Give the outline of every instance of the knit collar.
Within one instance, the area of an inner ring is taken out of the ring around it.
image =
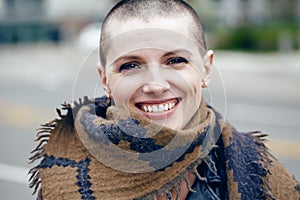
[[[74,113],[75,117],[75,124],[76,132],[87,151],[97,160],[99,165],[104,165],[106,170],[101,177],[101,183],[107,191],[103,191],[103,195],[108,199],[129,199],[137,199],[141,197],[144,199],[151,199],[159,194],[166,193],[178,186],[183,179],[187,180],[187,174],[191,172],[197,175],[201,178],[196,169],[199,164],[206,158],[216,142],[215,136],[212,132],[215,122],[215,116],[212,110],[208,109],[204,101],[203,101],[193,117],[183,130],[176,131],[169,128],[157,125],[141,115],[136,113],[129,113],[115,106],[111,106],[106,99],[97,99],[95,104],[89,104],[83,105]],[[118,179],[119,185],[115,185],[114,177],[123,177]],[[102,114],[96,115],[100,108]]]
[[[37,136],[38,146],[31,152],[30,163],[40,159],[40,163],[29,171],[30,188],[34,188],[34,193],[38,191],[38,199],[82,199],[86,200],[99,199],[118,200],[147,199],[154,199],[159,195],[164,195],[170,199],[170,191],[178,190],[178,185],[185,179],[189,191],[193,191],[187,180],[188,173],[193,173],[203,182],[215,182],[216,178],[223,183],[227,182],[229,199],[274,199],[272,194],[286,196],[286,190],[273,191],[271,187],[284,177],[286,172],[270,154],[264,144],[266,135],[259,132],[244,134],[237,132],[231,125],[224,121],[218,113],[205,105],[204,100],[189,124],[184,130],[175,132],[166,128],[153,125],[146,119],[139,116],[129,115],[123,116],[122,111],[114,107],[108,99],[102,98],[92,101],[85,97],[83,101],[75,102],[73,107],[65,103],[61,110],[57,109],[59,117],[44,124],[38,129]],[[171,153],[178,153],[181,148],[185,149],[181,155],[167,165],[158,166],[165,159],[173,158]],[[116,165],[116,163],[127,164],[123,169],[110,167],[101,161],[102,157]],[[133,157],[121,157],[120,150],[127,152],[134,153]],[[144,155],[160,151],[164,153],[156,154],[157,160]],[[168,146],[174,139],[180,135],[180,140],[172,146]],[[226,167],[220,167],[219,162],[220,157],[226,163]],[[118,150],[117,153],[108,151],[111,146]],[[298,194],[293,193],[290,199],[298,198]],[[295,181],[287,181],[288,184],[296,185]],[[218,137],[221,143],[214,143]],[[133,167],[132,171],[126,171],[129,167]],[[222,173],[221,180],[216,177]],[[143,163],[138,168],[134,165]],[[219,137],[222,129],[222,138]],[[147,133],[160,133],[152,135]],[[141,170],[139,173],[133,170]],[[166,151],[161,151],[166,147]],[[64,115],[63,110],[67,111]]]

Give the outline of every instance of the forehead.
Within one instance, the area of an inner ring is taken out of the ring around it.
[[[197,42],[182,34],[177,32],[159,28],[145,28],[141,29],[137,29],[121,33],[101,42],[101,50],[105,57],[105,62],[107,67],[114,62],[119,58],[125,55],[127,55],[135,51],[145,49],[153,49],[162,50],[166,52],[174,52],[179,50],[183,51],[188,52],[196,59],[200,60],[199,56],[202,54],[199,51],[199,47]]]
[[[150,48],[155,49],[160,49],[166,51],[173,51],[177,49],[184,49],[190,52],[194,55],[199,55],[199,46],[191,31],[191,23],[187,16],[180,18],[165,18],[163,17],[151,19],[151,22],[147,22],[135,19],[124,21],[117,20],[111,21],[105,31],[109,35],[106,35],[106,39],[101,41],[101,50],[105,60],[106,65],[109,65],[121,56],[133,51],[140,49]]]
[[[163,29],[168,30],[179,33],[191,39],[194,39],[192,33],[191,35],[191,30],[193,30],[193,24],[192,17],[188,15],[182,15],[182,16],[174,18],[175,17],[157,17],[151,18],[151,20],[146,22],[140,19],[134,18],[130,18],[126,21],[117,19],[110,19],[105,31],[107,36],[111,38],[117,35],[119,35],[126,32],[140,29],[144,29],[148,28],[153,29]]]

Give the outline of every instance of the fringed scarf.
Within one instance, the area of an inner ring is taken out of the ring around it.
[[[209,154],[215,146],[221,131],[224,144],[224,154],[226,158],[226,168],[228,195],[228,199],[274,199],[288,192],[278,191],[274,192],[271,187],[276,178],[270,174],[274,167],[269,163],[274,162],[263,144],[263,135],[259,133],[245,134],[240,134],[227,123],[221,128],[224,122],[220,116],[202,102],[199,109],[184,130],[176,131],[162,126],[156,125],[149,120],[135,113],[127,113],[120,109],[111,105],[109,99],[103,98],[92,101],[85,98],[83,102],[76,103],[73,108],[67,104],[63,104],[63,109],[68,110],[65,116],[58,110],[60,119],[56,119],[46,124],[38,131],[37,138],[40,142],[37,148],[33,150],[34,155],[30,158],[31,162],[41,158],[40,164],[30,170],[30,187],[35,187],[35,191],[38,191],[38,199],[83,199],[87,200],[96,199],[114,200],[137,199],[154,199],[159,195],[165,195],[168,199],[172,199],[171,190],[177,190],[177,198],[180,193],[179,189],[181,181],[185,180],[189,190],[193,191],[188,181],[188,174],[193,172],[200,181],[207,181],[207,177],[203,177],[196,167],[205,164],[211,173],[217,173],[217,169]],[[275,164],[275,168],[287,182],[288,188],[296,187],[296,183],[285,170]],[[300,194],[294,189],[293,198]]]

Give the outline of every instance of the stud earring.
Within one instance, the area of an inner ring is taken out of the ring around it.
[[[108,87],[106,87],[104,88],[107,98],[112,98],[111,91]]]
[[[203,88],[207,88],[208,86],[208,84],[206,78],[204,78],[202,79],[202,83],[201,87]]]

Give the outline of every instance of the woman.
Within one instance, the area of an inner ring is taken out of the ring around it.
[[[35,154],[30,160],[42,159],[41,163],[31,170],[31,187],[39,188],[39,199],[50,199],[201,199],[299,199],[299,187],[296,182],[280,163],[273,158],[264,145],[264,135],[257,132],[244,134],[237,131],[229,124],[212,108],[206,105],[202,97],[202,88],[206,88],[210,77],[210,71],[213,61],[213,52],[206,50],[201,24],[195,11],[182,0],[122,0],[114,7],[104,20],[101,36],[100,53],[101,64],[98,69],[106,97],[90,100],[86,98],[72,107],[66,104],[62,107],[68,111],[66,115],[59,114],[60,118],[46,124],[39,132],[40,145],[34,150]]]

